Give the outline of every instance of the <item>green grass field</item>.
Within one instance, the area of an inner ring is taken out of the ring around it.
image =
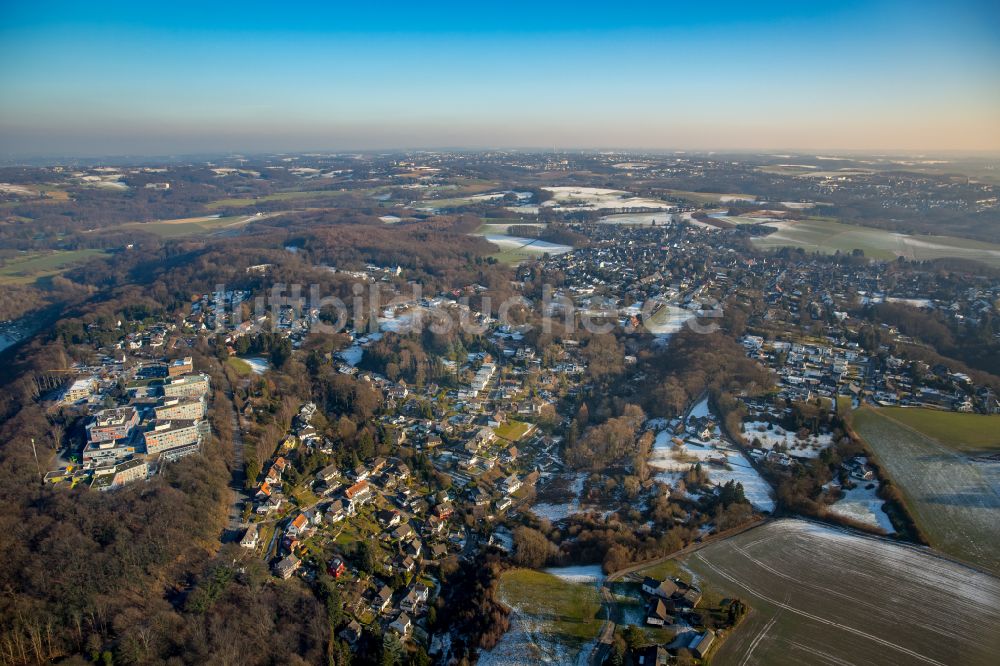
[[[600,597],[595,585],[571,582],[543,572],[524,569],[516,569],[503,573],[499,585],[499,598],[530,622],[539,624],[539,631],[546,633],[550,638],[561,643],[578,644],[594,639],[604,622],[598,617],[601,607]]]
[[[319,500],[319,497],[306,487],[295,487],[288,493],[290,498],[300,507],[315,505]]]
[[[471,233],[474,235],[506,235],[510,227],[517,225],[530,226],[543,229],[546,225],[533,220],[510,219],[498,218],[483,218],[483,224]]]
[[[530,431],[534,428],[533,424],[514,420],[508,420],[495,430],[495,434],[499,437],[515,443],[519,441]]]
[[[8,259],[0,269],[0,284],[31,284],[40,278],[51,277],[57,275],[75,266],[85,263],[94,258],[106,255],[105,251],[94,249],[82,249],[84,250],[58,251],[46,253],[27,254]]]
[[[977,260],[993,266],[1000,266],[1000,245],[948,236],[910,236],[879,229],[846,224],[824,217],[811,217],[786,224],[776,232],[764,237],[753,238],[753,244],[762,249],[775,249],[783,247],[801,248],[809,252],[833,253],[837,251],[849,253],[856,249],[862,250],[866,257],[883,260],[891,260],[901,256],[913,260],[930,260],[949,257]]]
[[[249,375],[252,371],[250,364],[244,360],[236,357],[230,357],[226,360],[226,364],[231,367],[241,376]]]
[[[484,199],[475,199],[471,197],[461,197],[434,199],[425,199],[414,202],[413,207],[418,208],[424,207],[435,208],[454,208],[490,202],[490,200]]]
[[[484,180],[471,178],[454,178],[453,182],[432,186],[422,190],[424,192],[431,195],[448,194],[455,196],[466,196],[476,194],[484,193],[498,188],[498,183],[495,181]]]
[[[851,413],[853,402],[849,396],[838,396],[836,400],[836,413],[843,415],[847,415]]]
[[[683,579],[689,579],[691,575],[685,573],[683,567],[677,559],[669,559],[636,572],[641,575],[661,579],[668,577],[679,577]]]
[[[755,195],[746,194],[730,193],[699,192],[679,190],[666,190],[666,193],[670,196],[687,200],[700,205],[720,203],[726,198],[732,197],[737,198],[744,198],[751,200],[756,199]]]
[[[809,166],[779,165],[758,166],[756,170],[765,173],[790,176],[795,176],[807,174],[817,170],[817,169],[807,167]]]
[[[280,192],[259,197],[229,198],[222,199],[206,204],[206,209],[215,210],[222,208],[233,207],[239,208],[253,205],[260,202],[279,202],[327,199],[332,199],[360,194],[368,194],[368,191],[362,190],[343,191],[339,190],[318,190],[306,191],[296,191]]]
[[[516,248],[505,248],[488,256],[496,258],[501,263],[509,265],[516,265],[526,261],[537,260],[542,254],[536,250]]]
[[[891,407],[876,410],[881,414],[912,428],[950,448],[963,452],[975,453],[1000,451],[1000,415],[987,415],[941,411],[929,409]]]

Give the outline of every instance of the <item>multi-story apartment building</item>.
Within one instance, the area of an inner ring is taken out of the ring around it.
[[[206,415],[207,407],[204,398],[195,399],[185,398],[171,398],[162,400],[160,405],[156,406],[155,411],[155,418],[159,421],[167,421],[175,419],[186,420],[193,420],[202,419]]]
[[[131,437],[126,439],[95,442],[90,442],[85,445],[82,454],[83,464],[88,467],[115,464],[128,459],[136,454],[136,447]]]
[[[107,442],[127,438],[139,421],[138,412],[130,406],[102,410],[94,414],[94,419],[86,428],[89,442]]]
[[[91,486],[103,490],[111,490],[125,485],[131,482],[146,479],[149,473],[149,468],[146,461],[136,459],[95,470],[92,481]]]
[[[86,377],[75,380],[67,389],[62,400],[65,404],[71,404],[90,397],[93,393],[97,384],[95,377]]]
[[[198,421],[176,419],[168,421],[153,421],[151,429],[143,433],[146,446],[146,453],[154,455],[172,449],[198,443],[201,432]]]
[[[168,368],[168,377],[174,377],[184,375],[193,371],[193,364],[192,357],[189,356],[182,359],[177,359],[169,363]]]
[[[209,379],[207,375],[203,374],[191,374],[169,379],[163,386],[163,393],[166,398],[198,398],[206,395],[209,389]]]

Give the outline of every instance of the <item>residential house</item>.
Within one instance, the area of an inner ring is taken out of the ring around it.
[[[407,542],[403,547],[403,552],[408,556],[415,558],[419,558],[423,549],[423,543],[418,539],[414,539]]]
[[[700,602],[702,598],[702,593],[697,587],[689,586],[683,593],[678,600],[680,602],[684,605],[688,605],[692,608],[695,608]]]
[[[413,573],[416,568],[416,563],[414,559],[408,555],[399,555],[393,561],[392,567],[396,571],[402,573]]]
[[[256,548],[259,542],[259,533],[256,524],[251,524],[247,529],[240,541],[240,546],[246,548],[252,549]]]
[[[638,666],[665,666],[669,661],[669,655],[665,647],[661,645],[651,645],[633,649],[632,654],[632,663]]]
[[[647,594],[665,599],[669,598],[678,592],[679,588],[671,579],[665,579],[661,581],[653,578],[646,577],[642,584],[642,591]]]
[[[346,572],[346,565],[342,558],[335,556],[330,561],[327,568],[328,572],[335,580]]]
[[[301,535],[309,528],[309,522],[306,515],[303,513],[299,513],[290,523],[287,529],[288,534],[295,536]]]
[[[389,626],[390,630],[394,631],[402,637],[408,636],[412,628],[412,622],[408,614],[402,611]]]
[[[361,625],[355,620],[351,620],[348,625],[337,635],[347,643],[352,646],[360,640],[363,630]]]
[[[699,659],[704,659],[708,652],[714,642],[715,636],[711,631],[707,630],[702,634],[698,635],[693,638],[687,647],[695,657]]]
[[[384,613],[391,605],[392,591],[393,590],[386,585],[382,585],[375,594],[372,603],[372,608],[375,613]]]
[[[404,540],[414,535],[414,531],[408,523],[403,523],[390,533],[392,539],[400,541]]]
[[[275,566],[275,574],[281,578],[286,579],[290,578],[293,573],[301,566],[301,561],[293,553],[278,562]]]
[[[522,484],[520,480],[517,476],[512,474],[503,480],[502,485],[503,490],[507,495],[512,494],[520,488]]]
[[[345,505],[342,500],[335,500],[327,507],[326,516],[327,520],[331,523],[336,523],[344,519],[347,513]]]
[[[380,524],[386,529],[394,527],[400,524],[402,517],[399,511],[391,510],[380,510],[376,513],[376,517]]]
[[[325,467],[317,473],[316,478],[320,481],[328,485],[339,476],[339,468],[335,465],[330,465]]]
[[[417,583],[410,588],[400,604],[401,608],[406,612],[416,614],[427,601],[429,594],[429,588],[421,583]]]
[[[653,626],[663,626],[672,622],[672,619],[667,605],[662,598],[654,598],[650,603],[646,615],[646,623]]]
[[[362,500],[371,494],[371,488],[369,482],[366,480],[359,480],[359,481],[345,490],[344,493],[345,497],[349,500]]]

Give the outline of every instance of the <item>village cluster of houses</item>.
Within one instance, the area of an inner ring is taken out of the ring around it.
[[[523,486],[535,484],[541,470],[554,464],[558,439],[541,433],[533,423],[517,419],[538,415],[542,405],[555,401],[557,391],[577,386],[583,363],[574,348],[547,368],[516,331],[495,326],[493,332],[500,358],[484,352],[471,353],[454,371],[473,378],[468,389],[445,390],[433,383],[417,386],[358,369],[348,363],[332,359],[337,369],[367,383],[383,394],[385,410],[379,417],[385,436],[397,445],[410,447],[426,455],[434,469],[453,479],[448,493],[428,493],[400,458],[376,457],[346,469],[334,464],[314,470],[304,483],[316,501],[306,505],[288,495],[296,491],[283,482],[288,465],[305,451],[331,452],[330,445],[310,424],[317,406],[306,402],[292,422],[290,432],[266,467],[253,496],[255,517],[241,540],[241,545],[264,552],[278,577],[312,576],[321,565],[338,581],[353,619],[340,637],[355,641],[363,626],[378,621],[383,627],[413,641],[414,632],[421,637],[422,618],[435,589],[426,574],[446,558],[471,556],[475,551],[464,526],[452,519],[458,507],[478,519],[490,520],[514,509]],[[405,590],[392,590],[377,576],[365,576],[349,565],[356,542],[344,542],[345,554],[325,563],[310,561],[308,544],[317,539],[328,541],[346,533],[362,536],[375,551],[382,576],[400,576],[409,582]],[[489,542],[510,551],[510,537]],[[529,377],[534,388],[532,397],[526,387]]]
[[[790,342],[785,340],[765,340],[761,336],[747,335],[741,340],[749,356],[774,369],[778,377],[782,396],[792,400],[807,401],[817,397],[846,396],[856,403],[865,399],[882,406],[899,406],[922,407],[963,412],[999,413],[1000,405],[990,387],[976,387],[967,374],[953,371],[943,364],[931,366],[920,361],[910,361],[888,354],[881,364],[872,363],[856,342],[848,342],[831,336],[827,344]],[[898,333],[890,327],[888,333]]]
[[[697,658],[704,658],[715,641],[715,635],[710,629],[699,632],[691,630],[683,630],[687,625],[687,619],[697,622],[692,616],[692,611],[701,603],[702,595],[700,588],[676,578],[658,579],[647,577],[642,582],[641,589],[647,600],[647,609],[645,615],[645,623],[649,626],[658,627],[679,625],[679,629],[674,640],[668,645],[647,646],[636,651],[633,656],[634,663],[651,664],[660,664],[667,663],[668,651],[686,648]]]

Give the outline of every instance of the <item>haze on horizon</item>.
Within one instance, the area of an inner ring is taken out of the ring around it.
[[[384,3],[378,8],[258,4],[25,3],[0,7],[0,157],[34,157],[453,147],[914,151],[1000,151],[1000,6],[979,0],[848,2],[835,3],[770,2],[760,6],[727,1],[700,8],[685,3],[647,2],[612,8],[602,3],[507,3],[495,5]]]

